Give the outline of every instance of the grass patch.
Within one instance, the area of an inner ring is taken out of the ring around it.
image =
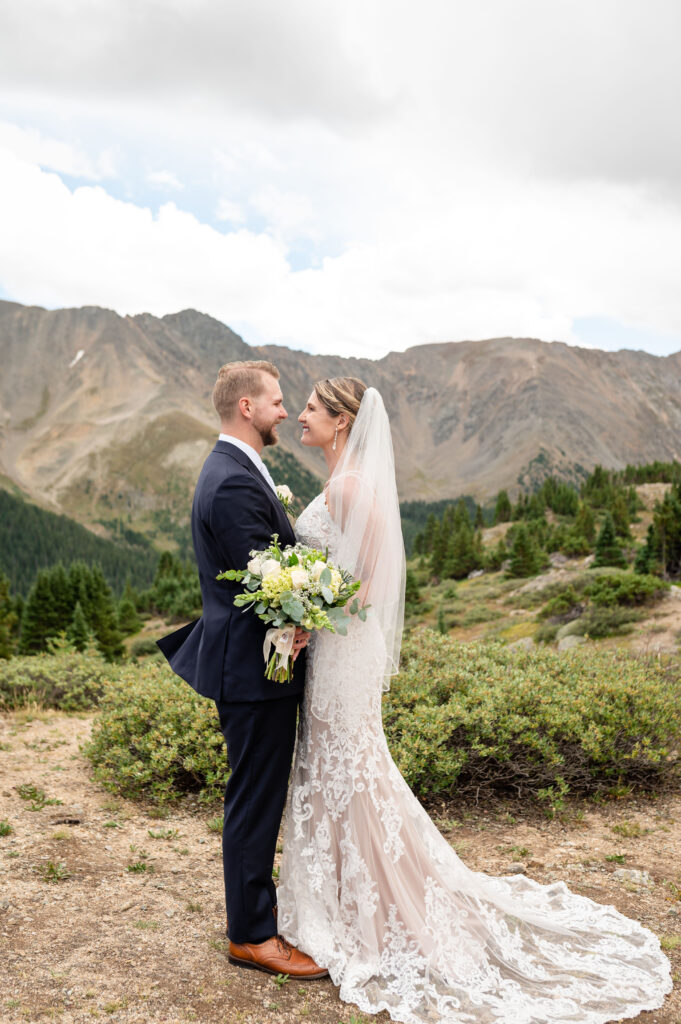
[[[47,863],[36,868],[35,870],[42,880],[49,883],[58,883],[71,877],[71,873],[66,867],[65,862],[59,862],[47,861]]]
[[[611,831],[624,838],[639,838],[648,833],[650,829],[645,829],[637,822],[624,821],[611,827]]]
[[[45,806],[54,805],[63,805],[62,801],[56,798],[48,798],[43,790],[31,783],[27,783],[16,787],[18,793],[22,800],[32,803],[30,804],[29,811],[41,811]]]
[[[8,836],[12,834],[14,830],[12,826],[7,819],[2,819],[4,820],[0,820],[0,837],[4,837]]]

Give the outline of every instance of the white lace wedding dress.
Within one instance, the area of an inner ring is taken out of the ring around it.
[[[394,766],[382,729],[381,696],[385,662],[384,637],[370,616],[365,624],[353,617],[347,638],[326,631],[313,635],[309,649],[306,689],[286,817],[286,831],[278,894],[280,933],[327,968],[343,999],[371,1015],[387,1009],[393,1020],[414,1024],[568,1024],[595,1024],[635,1016],[643,1010],[659,1007],[671,986],[669,964],[652,932],[613,909],[570,892],[562,882],[544,886],[522,875],[494,878],[468,869],[437,830]],[[340,533],[320,494],[298,519],[296,533],[300,541],[337,553]]]

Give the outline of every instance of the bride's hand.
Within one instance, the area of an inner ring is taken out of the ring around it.
[[[293,643],[292,658],[295,661],[300,651],[306,647],[309,641],[310,633],[301,627],[296,627],[295,638]]]

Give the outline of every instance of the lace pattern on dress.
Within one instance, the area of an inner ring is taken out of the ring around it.
[[[381,692],[385,653],[382,635],[367,622],[351,619],[347,638],[326,632],[313,635],[308,652],[306,685],[286,817],[286,831],[278,894],[279,926],[285,937],[326,966],[343,999],[372,1015],[386,1009],[394,1021],[416,1024],[602,1024],[660,1006],[671,985],[669,965],[654,934],[615,910],[573,893],[562,882],[544,886],[524,876],[494,878],[469,870],[441,835],[405,783],[391,758],[382,728]],[[339,533],[320,494],[297,520],[297,539],[328,550],[332,559],[338,549]]]

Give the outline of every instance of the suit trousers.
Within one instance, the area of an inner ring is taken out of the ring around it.
[[[247,702],[216,702],[222,731],[226,742],[231,773],[225,788],[223,838],[223,862],[229,937],[235,943],[260,943],[277,933],[272,911],[276,903],[276,891],[272,875],[277,839],[285,803],[295,742],[298,707],[302,695],[298,694],[277,699]]]

